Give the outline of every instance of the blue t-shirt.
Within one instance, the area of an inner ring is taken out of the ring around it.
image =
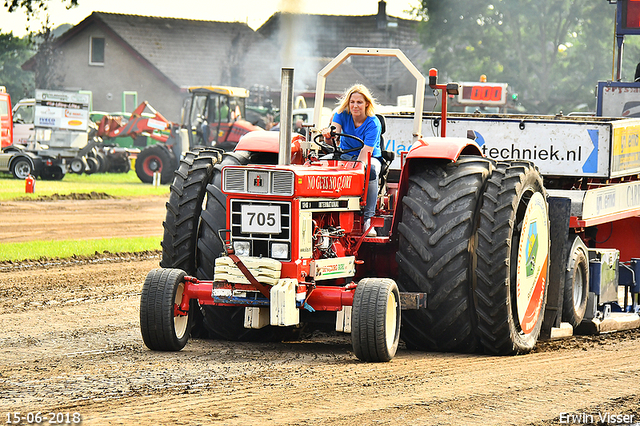
[[[356,129],[352,116],[346,110],[339,114],[335,114],[332,121],[341,125],[343,133],[358,137],[364,141],[365,145],[373,147],[372,157],[379,158],[381,157],[380,139],[381,135],[381,126],[380,122],[376,116],[368,116],[363,123]],[[348,137],[341,137],[340,145],[342,150],[352,149],[360,146],[360,142]],[[360,151],[356,151],[348,154],[357,156]]]

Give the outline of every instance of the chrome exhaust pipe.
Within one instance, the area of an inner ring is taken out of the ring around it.
[[[281,81],[280,119],[279,148],[278,165],[289,165],[291,162],[291,148],[292,126],[293,92],[293,78],[294,72],[293,68],[282,68]]]

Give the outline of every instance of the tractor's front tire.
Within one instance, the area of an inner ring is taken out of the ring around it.
[[[176,307],[180,305],[183,297],[185,272],[178,269],[154,269],[148,273],[143,286],[140,302],[140,321],[141,333],[145,344],[150,350],[167,351],[179,351],[185,346],[188,340],[192,322],[192,316],[190,312],[178,313]]]
[[[484,350],[489,353],[503,355],[525,353],[533,348],[540,334],[547,294],[549,251],[550,244],[548,208],[541,175],[531,163],[524,161],[499,162],[490,178],[483,198],[478,235],[477,260],[477,278],[474,293],[477,305],[478,333]]]
[[[367,362],[388,362],[395,356],[398,346],[400,336],[401,310],[399,291],[395,282],[390,279],[365,278],[359,282],[354,293],[352,313],[352,325],[351,334],[354,353],[361,360]]]
[[[415,171],[409,178],[407,194],[402,198],[403,212],[399,227],[399,248],[396,256],[399,269],[398,285],[401,291],[427,293],[427,308],[403,312],[402,337],[409,348],[424,350],[463,352],[474,352],[479,347],[475,331],[475,313],[472,295],[476,224],[480,198],[493,166],[492,161],[476,156],[465,156],[454,162],[429,162],[411,167]]]
[[[98,159],[93,157],[86,157],[87,165],[86,174],[89,175],[93,174],[99,171],[100,167],[100,165]]]

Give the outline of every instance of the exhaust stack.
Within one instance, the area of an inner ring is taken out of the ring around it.
[[[278,165],[289,165],[291,161],[292,113],[293,105],[293,76],[294,72],[293,68],[282,68],[281,79],[280,123]]]

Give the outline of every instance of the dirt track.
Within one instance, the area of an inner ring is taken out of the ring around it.
[[[157,252],[136,256],[109,256],[89,262],[10,265],[0,266],[0,328],[0,413],[4,424],[8,412],[80,413],[84,425],[122,424],[196,424],[403,425],[560,425],[561,412],[584,416],[569,424],[597,424],[600,414],[634,415],[634,422],[640,422],[640,335],[638,331],[541,343],[535,353],[516,357],[503,357],[415,352],[401,348],[393,361],[385,365],[359,363],[353,355],[348,337],[317,333],[300,342],[277,344],[237,343],[192,339],[181,353],[154,353],[143,347],[138,326],[140,288],[147,272],[159,264]],[[31,211],[40,216],[60,215],[61,230],[53,232],[49,224],[47,233],[68,240],[73,224],[103,208],[98,215],[113,222],[101,231],[93,230],[91,237],[111,236],[116,225],[125,221],[131,235],[161,235],[164,212],[164,200],[114,200],[32,203],[20,214],[27,222]],[[41,238],[42,230],[33,224],[22,231],[24,237]],[[135,218],[155,221],[154,231],[143,230]],[[3,241],[8,228],[0,228]]]

